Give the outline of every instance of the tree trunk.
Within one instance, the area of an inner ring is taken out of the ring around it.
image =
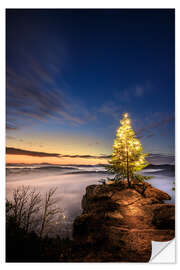
[[[128,187],[132,187],[131,186],[129,175],[129,167],[128,154],[128,150],[127,153],[127,175]]]

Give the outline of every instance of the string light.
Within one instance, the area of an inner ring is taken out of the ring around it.
[[[125,113],[120,121],[121,125],[117,130],[116,137],[114,141],[113,149],[112,158],[110,161],[112,171],[120,173],[127,179],[128,179],[128,175],[132,175],[134,171],[138,171],[145,167],[148,163],[145,159],[146,154],[143,153],[143,149],[140,142],[131,126],[131,121],[128,115],[128,113]]]

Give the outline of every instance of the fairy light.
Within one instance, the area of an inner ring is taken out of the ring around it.
[[[135,171],[141,170],[143,168],[148,164],[145,159],[145,154],[143,153],[143,149],[140,142],[131,126],[131,121],[129,117],[128,113],[123,113],[123,117],[120,121],[120,126],[116,131],[116,137],[114,141],[113,149],[112,158],[109,162],[112,167],[115,173],[116,172],[121,172],[124,176],[124,177],[128,179],[128,174],[131,173],[131,174]]]

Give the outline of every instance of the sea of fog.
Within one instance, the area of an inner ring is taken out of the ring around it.
[[[13,190],[18,187],[27,185],[32,187],[36,187],[42,194],[42,195],[52,187],[57,187],[56,196],[58,203],[64,214],[64,222],[57,222],[56,232],[62,234],[63,230],[69,235],[71,234],[72,224],[75,217],[81,213],[81,200],[85,192],[87,186],[93,184],[100,184],[99,181],[103,178],[112,177],[106,173],[104,167],[99,165],[98,166],[78,165],[79,166],[71,165],[67,166],[55,165],[8,165],[6,171],[7,171],[6,182],[6,196],[8,199],[12,199]],[[154,176],[154,178],[147,181],[155,187],[166,192],[171,196],[171,200],[167,203],[175,203],[175,197],[174,192],[172,189],[174,185],[174,170],[173,170],[167,166],[163,167],[153,166],[153,168],[144,169],[141,173]]]

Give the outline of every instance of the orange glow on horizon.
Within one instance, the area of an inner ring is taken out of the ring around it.
[[[74,158],[69,158],[46,157],[38,157],[22,155],[15,155],[7,154],[6,157],[6,163],[14,163],[12,164],[18,163],[31,164],[35,163],[39,164],[44,163],[56,164],[63,165],[71,164],[78,165],[78,164],[87,165],[106,164],[108,160],[104,159],[96,159]]]

